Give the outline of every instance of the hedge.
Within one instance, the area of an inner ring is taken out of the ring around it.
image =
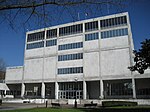
[[[102,105],[103,107],[107,107],[120,106],[137,106],[138,105],[137,102],[123,101],[102,101]]]

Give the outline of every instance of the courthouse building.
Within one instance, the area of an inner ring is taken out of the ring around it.
[[[9,89],[6,91],[6,95],[13,95],[13,97],[34,98],[61,99],[109,99],[109,98],[113,99],[117,98],[126,99],[150,98],[150,73],[148,69],[143,76],[136,72],[132,72],[127,68],[133,64],[133,54],[132,52],[134,48],[133,44],[131,28],[128,12],[124,12],[126,13],[122,13],[85,20],[64,24],[50,27],[27,32],[26,34],[26,38],[24,56],[24,65],[15,67],[8,67],[6,71],[6,77],[5,81]]]

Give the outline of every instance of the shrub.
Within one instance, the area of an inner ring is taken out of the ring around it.
[[[137,106],[137,102],[133,102],[125,101],[102,101],[102,105],[103,107],[107,107],[120,106]]]
[[[0,99],[0,105],[2,105],[2,99]]]

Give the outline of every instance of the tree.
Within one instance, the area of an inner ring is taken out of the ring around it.
[[[150,39],[147,39],[142,42],[141,43],[141,49],[137,50],[139,51],[135,50],[133,52],[135,56],[134,59],[135,64],[133,66],[129,67],[128,68],[132,71],[137,71],[141,74],[143,74],[146,69],[150,68]]]
[[[107,7],[109,3],[109,8],[111,8],[115,7],[117,11],[121,11],[118,9],[123,9],[123,8],[126,4],[125,0],[0,0],[0,24],[2,23],[6,23],[6,22],[14,29],[18,24],[22,26],[27,27],[33,26],[33,21],[34,23],[34,25],[38,25],[40,27],[51,26],[52,22],[56,20],[59,21],[61,21],[62,15],[65,13],[63,12],[67,13],[67,17],[63,19],[67,19],[68,17],[69,16],[73,18],[73,21],[77,21],[79,19],[78,14],[81,11],[79,10],[83,10],[83,13],[90,13],[91,15],[95,14],[99,12],[102,12],[103,6]],[[19,29],[21,28],[16,28]]]
[[[5,62],[1,57],[0,60],[0,71],[5,72],[6,68],[6,63]]]

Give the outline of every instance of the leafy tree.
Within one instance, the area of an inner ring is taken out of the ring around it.
[[[135,64],[133,66],[129,67],[128,68],[132,71],[137,71],[141,74],[143,74],[146,69],[150,68],[150,39],[147,39],[142,42],[141,43],[141,49],[137,50],[139,51],[135,50],[133,52],[135,56],[134,59]]]

